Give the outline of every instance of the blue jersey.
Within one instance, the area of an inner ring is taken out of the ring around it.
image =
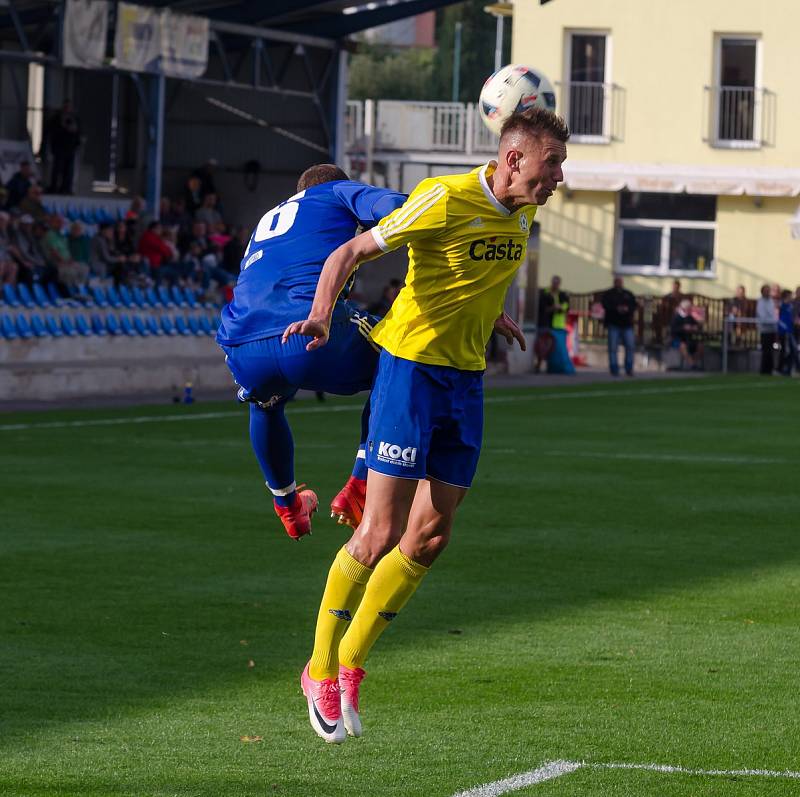
[[[291,197],[265,214],[253,233],[241,264],[241,272],[234,290],[233,300],[222,311],[217,343],[230,346],[281,334],[289,323],[308,317],[324,262],[334,250],[352,238],[359,227],[370,228],[406,201],[406,195],[352,181],[335,181],[314,186]],[[334,310],[332,322],[340,320],[347,315],[344,290]]]

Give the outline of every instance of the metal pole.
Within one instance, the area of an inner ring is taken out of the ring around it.
[[[147,159],[147,186],[146,195],[147,205],[154,218],[158,219],[159,215],[163,161],[164,113],[165,89],[165,78],[163,74],[153,76],[150,80],[148,101],[149,107],[149,135]]]
[[[452,88],[451,97],[453,102],[458,102],[460,91],[460,66],[461,54],[462,32],[462,22],[459,21],[455,23],[454,38],[453,63]]]
[[[374,159],[375,137],[375,104],[373,99],[367,99],[364,103],[364,128],[365,158],[366,182],[373,185],[374,179]]]
[[[335,88],[332,99],[334,120],[333,127],[333,139],[331,143],[331,151],[333,162],[343,167],[345,162],[346,136],[346,114],[347,92],[348,60],[348,52],[341,48],[336,56]]]
[[[112,77],[111,117],[110,128],[109,153],[108,183],[116,188],[117,143],[118,145],[118,116],[119,94],[119,73],[115,72]]]
[[[496,34],[495,59],[494,72],[498,71],[502,67],[503,53],[503,42],[504,22],[504,18],[501,14],[496,17]]]

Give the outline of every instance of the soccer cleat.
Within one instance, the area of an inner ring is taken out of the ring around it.
[[[358,527],[362,519],[366,496],[366,481],[351,476],[342,489],[331,502],[331,517],[336,517],[339,525],[349,525],[354,529]]]
[[[360,684],[366,674],[362,668],[351,669],[341,664],[339,670],[339,681],[341,688],[341,710],[346,731],[350,736],[360,737],[362,733],[362,727],[359,714],[359,692]]]
[[[288,535],[294,540],[298,540],[303,536],[311,533],[311,515],[317,511],[318,501],[316,494],[311,490],[298,490],[293,505],[285,507],[274,504],[275,511],[283,524]]]
[[[317,734],[326,742],[338,744],[346,740],[346,732],[343,722],[340,701],[340,688],[337,680],[325,679],[321,681],[314,680],[309,673],[310,661],[304,669],[301,678],[301,688],[307,699],[310,723]]]

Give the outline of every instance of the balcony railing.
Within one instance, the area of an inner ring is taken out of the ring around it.
[[[706,87],[711,125],[711,141],[718,146],[746,146],[757,147],[774,144],[775,95],[766,88],[714,86]]]

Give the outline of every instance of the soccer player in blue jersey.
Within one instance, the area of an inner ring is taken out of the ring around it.
[[[239,386],[238,399],[250,402],[250,439],[268,487],[273,496],[275,510],[289,536],[296,540],[311,531],[311,516],[319,502],[313,490],[298,490],[294,474],[294,444],[284,411],[286,404],[300,388],[347,396],[370,388],[377,365],[377,349],[368,336],[377,319],[359,311],[346,301],[349,285],[338,295],[332,312],[329,345],[318,351],[306,351],[305,342],[297,338],[283,345],[280,338],[288,323],[308,316],[325,258],[339,246],[352,238],[358,227],[369,229],[404,203],[406,195],[352,181],[340,168],[324,163],[306,170],[299,179],[297,193],[266,213],[255,228],[243,259],[232,302],[223,309],[217,340],[226,354],[226,362]],[[332,512],[354,527],[361,521],[366,489],[365,441],[369,411],[368,403],[363,413],[361,440],[351,478],[331,504]]]
[[[283,338],[291,341],[294,334],[314,337],[307,347],[313,351],[327,343],[335,298],[357,264],[407,244],[410,265],[404,288],[371,337],[383,348],[372,391],[367,450],[368,488],[362,522],[332,564],[319,610],[312,655],[300,678],[312,727],[327,742],[339,743],[362,732],[359,701],[364,661],[377,639],[404,606],[449,541],[455,514],[474,477],[482,443],[484,350],[493,329],[526,347],[520,329],[502,310],[505,294],[518,268],[525,262],[528,235],[538,206],[544,205],[562,180],[568,130],[562,119],[540,107],[510,117],[502,128],[497,159],[469,173],[424,179],[401,207],[374,227],[336,250],[325,263],[309,318],[288,326]]]

